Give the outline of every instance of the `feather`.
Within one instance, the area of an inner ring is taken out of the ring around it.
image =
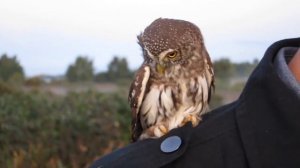
[[[147,125],[152,125],[155,123],[158,112],[158,107],[159,102],[157,101],[159,98],[160,94],[160,90],[156,87],[152,87],[148,93],[147,94],[144,100],[141,108],[142,116],[142,120],[146,118],[147,118],[147,120],[146,122],[142,122],[142,126],[145,130],[147,127]]]
[[[132,113],[132,125],[131,123],[132,129],[132,141],[138,140],[137,139],[142,132],[141,124],[140,122],[139,115],[140,110],[144,97],[147,87],[148,82],[150,75],[150,70],[149,66],[144,65],[137,71],[135,79],[132,83],[130,89],[128,98]]]

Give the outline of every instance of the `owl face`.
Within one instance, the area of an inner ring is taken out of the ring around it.
[[[202,36],[200,31],[198,27],[191,23],[183,20],[165,19],[160,18],[151,23],[138,37],[138,42],[142,48],[144,57],[148,62],[154,62],[157,67],[157,72],[175,65],[184,63],[193,53],[197,48],[196,46],[201,46],[202,42]]]

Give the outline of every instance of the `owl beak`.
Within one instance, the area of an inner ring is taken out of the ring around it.
[[[159,64],[157,64],[156,67],[157,72],[160,74],[164,74],[165,70],[165,67],[163,65]]]

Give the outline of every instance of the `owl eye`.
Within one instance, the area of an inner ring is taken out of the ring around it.
[[[166,55],[170,58],[172,58],[176,57],[177,53],[176,51],[173,51],[171,52]]]

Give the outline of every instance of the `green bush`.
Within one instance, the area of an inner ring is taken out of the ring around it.
[[[0,96],[4,94],[11,93],[14,91],[13,88],[12,88],[8,85],[5,83],[0,81]]]
[[[85,167],[96,158],[128,143],[129,137],[130,113],[126,98],[117,94],[103,94],[90,91],[79,93],[70,93],[64,97],[60,97],[38,93],[29,93],[15,92],[5,93],[0,96],[0,167]]]

